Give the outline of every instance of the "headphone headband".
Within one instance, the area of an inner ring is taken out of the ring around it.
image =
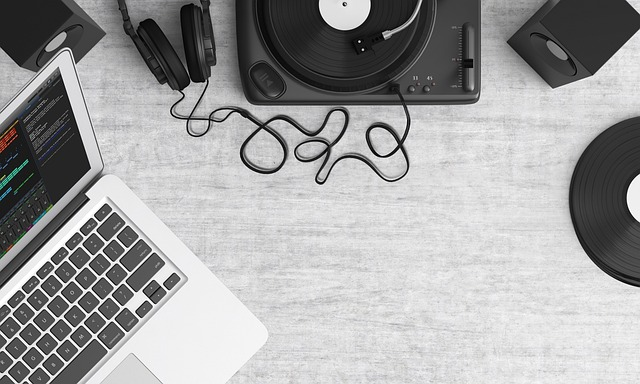
[[[208,65],[212,66],[216,65],[216,55],[215,42],[212,24],[212,20],[210,12],[210,0],[201,0],[203,14],[204,32],[203,41],[204,39],[205,56],[206,56]]]
[[[127,6],[125,0],[118,0],[119,10],[121,11],[123,20],[125,33],[131,37],[134,37],[136,34],[133,26],[130,19]]]

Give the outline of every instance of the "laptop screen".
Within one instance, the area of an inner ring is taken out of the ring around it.
[[[14,113],[10,118],[0,123],[0,259],[8,253],[55,205],[90,169],[90,165],[60,70],[56,69]]]

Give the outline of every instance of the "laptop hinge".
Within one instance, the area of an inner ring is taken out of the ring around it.
[[[71,217],[90,200],[83,192],[73,200],[21,251],[0,273],[0,287],[4,286],[19,270],[24,264],[28,262],[57,231],[68,222]]]

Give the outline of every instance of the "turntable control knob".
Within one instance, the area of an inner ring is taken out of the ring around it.
[[[286,88],[283,80],[275,70],[265,62],[260,62],[251,67],[249,73],[251,79],[256,87],[266,98],[273,99],[277,99],[284,93]]]
[[[463,25],[463,56],[462,60],[463,80],[463,89],[467,92],[474,92],[476,85],[476,65],[474,65],[476,60],[476,31],[474,26],[468,22]]]
[[[412,85],[410,85],[407,90],[408,90],[409,93],[414,93],[416,91],[416,87]]]

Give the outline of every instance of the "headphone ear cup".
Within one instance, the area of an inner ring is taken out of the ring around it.
[[[172,89],[181,91],[190,84],[189,76],[176,52],[160,28],[155,21],[151,19],[147,19],[140,23],[137,32],[144,43],[148,46],[150,50],[157,59],[160,66],[166,75],[167,82]]]
[[[181,26],[187,65],[191,79],[195,82],[204,82],[211,76],[211,69],[206,60],[204,41],[203,16],[201,8],[193,4],[189,4],[181,7]]]
[[[143,59],[145,63],[160,84],[167,84],[167,77],[164,71],[160,65],[158,60],[141,38],[137,35],[133,35],[132,39],[136,47]]]

